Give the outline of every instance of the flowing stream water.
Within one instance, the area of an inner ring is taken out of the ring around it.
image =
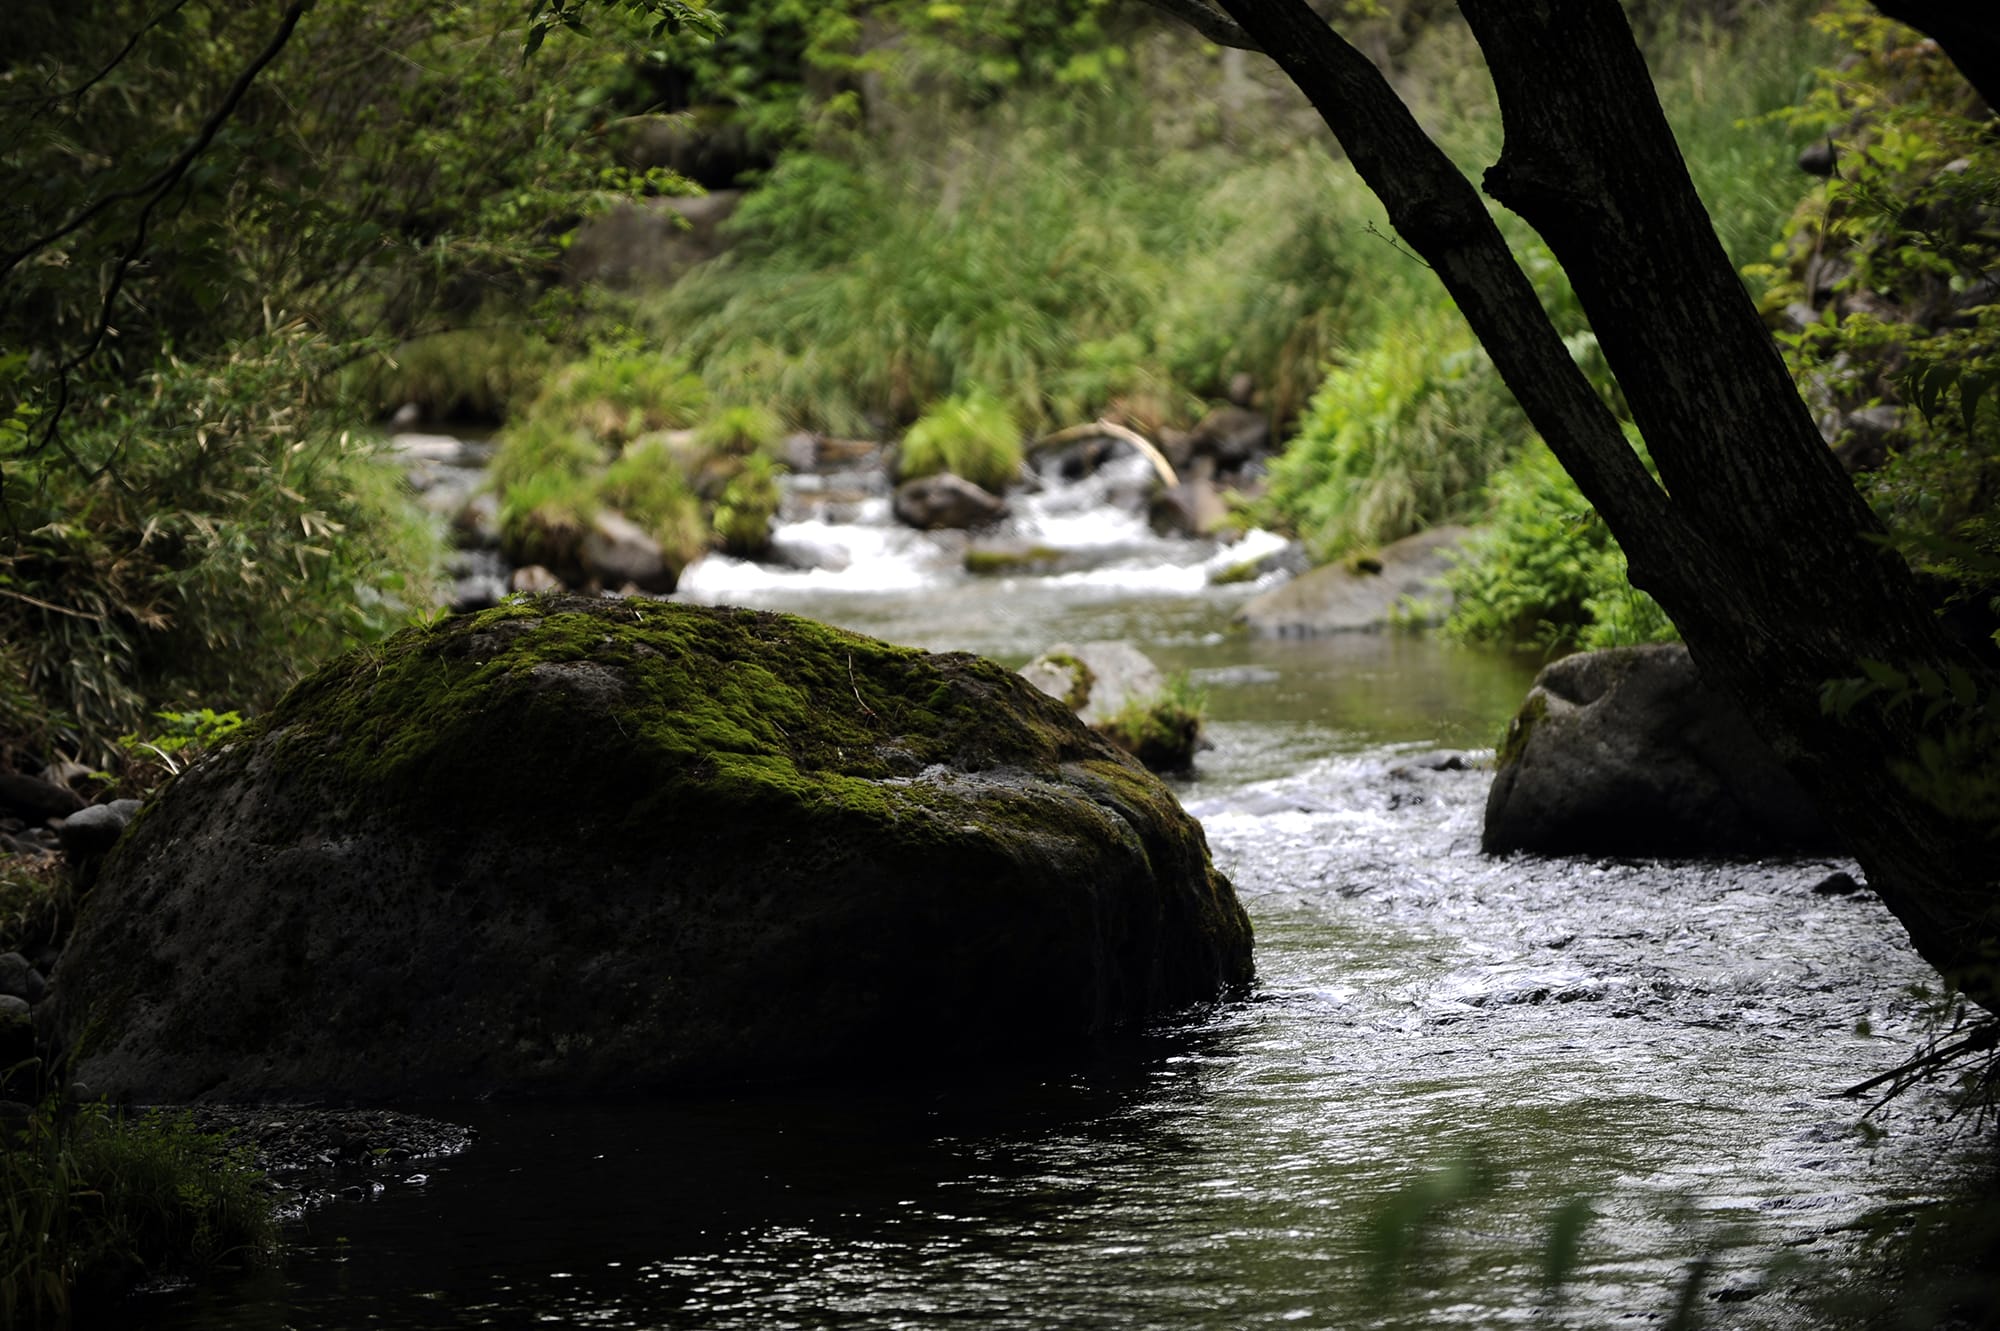
[[[160,1293],[120,1324],[189,1328],[916,1328],[1595,1327],[1669,1321],[1684,1301],[1703,1326],[1822,1327],[1880,1293],[1855,1253],[1862,1218],[1963,1190],[1992,1166],[1986,1139],[1923,1088],[1874,1119],[1835,1091],[1898,1063],[1929,1029],[1918,989],[1934,979],[1872,896],[1815,894],[1838,861],[1698,864],[1480,856],[1476,843],[1488,775],[1476,763],[1526,690],[1533,664],[1402,634],[1255,641],[1229,629],[1252,587],[1207,587],[1207,573],[1245,552],[1152,538],[1135,519],[1059,491],[1030,507],[1028,537],[1088,554],[1072,573],[981,579],[960,572],[955,544],[890,528],[877,508],[789,524],[785,541],[839,549],[838,567],[796,572],[716,559],[689,572],[682,595],[807,613],[901,642],[985,652],[1015,666],[1056,642],[1126,637],[1208,690],[1214,746],[1177,788],[1244,898],[1258,932],[1256,993],[1086,1065],[999,1069],[977,1082],[767,1091],[662,1103],[430,1107],[479,1131],[473,1148],[294,1221],[284,1264],[213,1290]]]

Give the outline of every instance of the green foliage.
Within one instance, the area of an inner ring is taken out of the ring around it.
[[[1455,575],[1459,604],[1449,631],[1466,638],[1537,642],[1551,649],[1650,640],[1672,633],[1654,602],[1629,588],[1615,543],[1533,437],[1524,417],[1436,282],[1415,261],[1378,263],[1377,307],[1354,309],[1326,342],[1332,361],[1285,454],[1275,463],[1259,519],[1298,531],[1319,559],[1332,560],[1444,521],[1471,519],[1490,509],[1498,529]],[[1780,38],[1792,16],[1762,13],[1732,28],[1665,26],[1652,35],[1661,96],[1689,159],[1690,168],[1732,255],[1758,254],[1785,214],[1795,175],[1787,129],[1769,114],[1794,96],[1815,52],[1810,45]],[[1498,219],[1573,356],[1614,410],[1624,415],[1623,401],[1567,281],[1544,246],[1507,215]],[[1446,144],[1464,161],[1491,161],[1491,117],[1476,113],[1487,94],[1439,79],[1440,118],[1454,125]]]
[[[717,397],[766,402],[787,419],[835,433],[872,433],[914,420],[928,404],[982,384],[999,393],[1030,431],[1124,409],[1143,424],[1192,419],[1238,369],[1272,376],[1293,403],[1308,390],[1355,258],[1335,263],[1356,242],[1366,194],[1319,150],[1285,149],[1274,158],[1174,150],[1160,139],[1137,87],[1115,93],[1022,94],[980,116],[940,111],[921,146],[828,129],[812,151],[788,153],[736,215],[737,248],[656,299],[648,321],[660,339],[701,370]]]
[[[2000,397],[2000,301],[1994,301],[1990,275],[2000,267],[2000,235],[1990,222],[2000,192],[2000,145],[1968,85],[1936,48],[1857,3],[1843,3],[1818,20],[1850,53],[1838,68],[1825,70],[1789,123],[1827,138],[1835,151],[1838,171],[1798,209],[1794,243],[1752,273],[1770,285],[1764,303],[1773,314],[1819,307],[1818,318],[1782,338],[1796,373],[1813,388],[1818,405],[1846,410],[1878,406],[1906,407],[1886,464],[1867,471],[1858,482],[1913,563],[1955,585],[1959,596],[1993,599],[2000,590],[1992,565],[2000,540],[1991,516],[2000,490]]]
[[[1366,1241],[1371,1293],[1385,1299],[1412,1279],[1415,1263],[1432,1256],[1439,1245],[1440,1230],[1454,1214],[1491,1196],[1501,1184],[1502,1174],[1484,1153],[1476,1152],[1449,1161],[1386,1197],[1368,1218]]]
[[[0,1125],[7,1139],[0,1161],[0,1324],[25,1327],[63,1324],[82,1302],[110,1302],[143,1280],[259,1261],[275,1249],[276,1221],[265,1181],[244,1150],[194,1129],[185,1114],[123,1118],[98,1105],[73,1110],[50,1101],[22,1122]]]
[[[1604,524],[1546,448],[1537,444],[1493,478],[1491,528],[1471,543],[1461,564],[1446,575],[1457,601],[1443,631],[1458,640],[1533,645],[1550,652],[1667,640],[1676,636],[1672,626],[1652,598],[1629,586],[1624,558]]]
[[[176,775],[206,751],[227,741],[245,722],[238,711],[217,712],[209,707],[189,711],[156,713],[154,719],[160,725],[157,733],[147,736],[128,734],[119,737],[118,743],[125,756],[124,784],[135,794],[149,791],[167,777]]]
[[[771,525],[780,508],[782,496],[777,480],[778,468],[766,454],[755,454],[745,459],[740,470],[725,485],[711,515],[716,545],[726,553],[742,558],[755,558],[764,554],[770,546]]]
[[[679,361],[646,351],[619,346],[602,347],[556,371],[529,407],[527,419],[534,428],[558,427],[584,431],[602,443],[616,448],[647,432],[692,426],[708,404],[702,382]]]
[[[415,404],[426,420],[495,422],[505,419],[537,389],[551,367],[556,352],[543,337],[520,325],[518,312],[497,315],[507,321],[492,325],[441,331],[406,342],[391,354],[370,358],[355,374],[350,393],[372,415],[381,416],[406,404]]]
[[[0,621],[0,746],[68,749],[96,763],[117,758],[112,736],[140,729],[150,712],[224,699],[248,709],[269,701],[309,660],[380,632],[426,601],[432,551],[371,443],[341,432],[397,397],[490,410],[509,397],[540,350],[532,334],[426,336],[493,316],[550,275],[567,229],[617,198],[674,185],[658,172],[636,175],[580,152],[606,118],[595,97],[638,45],[629,14],[596,42],[520,63],[522,0],[320,0],[275,8],[188,0],[153,13],[136,6],[36,6],[8,16],[7,97],[0,100]]]
[[[18,951],[25,954],[64,935],[75,904],[70,879],[65,867],[54,857],[26,856],[0,856],[0,952]],[[0,1081],[9,1070],[0,1066]]]
[[[138,731],[163,704],[183,710],[223,698],[243,706],[266,705],[313,660],[396,627],[411,606],[427,603],[436,539],[407,504],[398,471],[368,438],[332,428],[311,388],[328,348],[290,333],[240,344],[228,358],[205,363],[169,361],[128,389],[78,403],[69,447],[77,463],[44,452],[13,459],[0,501],[0,529],[13,535],[0,549],[0,636],[25,693],[72,752],[98,766],[117,760],[116,735]]]
[[[702,501],[691,487],[682,461],[664,440],[648,437],[628,449],[597,478],[593,492],[597,504],[612,507],[649,531],[675,566],[684,566],[700,556],[709,546],[709,524],[704,518]]]
[[[1206,691],[1193,684],[1185,671],[1170,677],[1164,688],[1152,697],[1129,699],[1117,712],[1097,723],[1095,729],[1154,771],[1185,772],[1192,768],[1195,754],[1201,746],[1201,734],[1208,703]],[[1079,679],[1087,678],[1090,672],[1078,661]]]
[[[986,391],[976,388],[933,404],[906,432],[899,448],[897,471],[899,479],[908,480],[949,472],[995,493],[1005,490],[1017,477],[1024,459],[1020,430],[1006,404]]]
[[[2000,692],[1987,688],[1960,665],[1944,671],[1923,663],[1905,667],[1864,659],[1859,676],[1829,681],[1822,690],[1822,707],[1831,715],[1845,717],[1866,703],[1914,739],[1911,753],[1891,761],[1891,771],[1909,791],[1955,820],[1983,830],[1988,838],[2000,842]]]
[[[747,458],[759,454],[769,455],[779,445],[783,432],[783,423],[775,413],[764,407],[747,405],[726,408],[708,418],[696,431],[696,440],[703,450],[711,455]]]
[[[1281,520],[1296,528],[1319,559],[1328,560],[1354,548],[1382,544],[1442,522],[1471,516],[1481,501],[1486,477],[1525,442],[1530,427],[1469,331],[1447,303],[1420,312],[1415,320],[1392,329],[1331,371],[1308,407],[1297,436],[1273,467],[1268,503]]]
[[[783,426],[768,408],[741,405],[720,411],[689,432],[709,400],[701,382],[678,361],[624,348],[602,348],[554,373],[526,412],[503,429],[491,476],[500,493],[503,549],[513,561],[573,572],[584,533],[598,512],[610,507],[644,528],[658,541],[669,563],[683,568],[713,545],[744,556],[760,553],[768,546],[768,523],[778,504],[777,467],[771,456]]]

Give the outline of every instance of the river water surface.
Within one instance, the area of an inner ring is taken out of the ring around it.
[[[143,1325],[180,1328],[922,1328],[1593,1327],[1665,1323],[1686,1303],[1694,1326],[1836,1326],[1881,1292],[1856,1260],[1856,1222],[1963,1188],[1991,1164],[1978,1132],[1945,1119],[1941,1093],[1921,1089],[1874,1119],[1833,1092],[1898,1063],[1930,1027],[1920,989],[1934,979],[1871,896],[1815,894],[1838,861],[1699,865],[1478,855],[1484,754],[1533,675],[1530,664],[1404,635],[1254,642],[1228,629],[1249,588],[1203,588],[1206,547],[1154,548],[1113,522],[1122,551],[1102,568],[1058,577],[979,580],[952,571],[951,553],[897,546],[835,573],[785,573],[720,562],[692,571],[686,594],[800,611],[918,646],[979,650],[1016,665],[1055,642],[1127,637],[1209,690],[1214,745],[1180,789],[1257,927],[1257,992],[1089,1065],[997,1070],[977,1084],[839,1087],[650,1104],[432,1108],[479,1131],[475,1146],[363,1198],[318,1207],[293,1224],[286,1263],[215,1292],[161,1294],[140,1311]]]

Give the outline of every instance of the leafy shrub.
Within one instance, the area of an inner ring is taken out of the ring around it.
[[[504,420],[542,383],[557,353],[547,341],[523,326],[523,316],[517,312],[496,310],[488,316],[498,321],[492,325],[443,331],[407,341],[389,354],[368,360],[355,374],[349,392],[377,417],[409,404],[415,404],[426,420],[497,422]]]
[[[601,348],[553,373],[526,413],[531,423],[581,429],[605,444],[617,447],[647,432],[688,427],[698,420],[706,404],[706,392],[700,380],[678,361],[649,352],[623,348]]]
[[[1273,146],[1274,158],[1172,150],[1159,140],[1146,97],[1120,83],[1112,90],[1019,96],[978,116],[946,109],[930,119],[922,146],[828,128],[811,151],[787,153],[735,216],[736,251],[698,269],[656,300],[649,322],[661,339],[702,371],[716,395],[766,401],[788,419],[836,433],[873,433],[911,421],[927,403],[986,384],[1032,429],[1090,418],[1128,398],[1144,402],[1141,419],[1188,420],[1242,368],[1265,376],[1265,356],[1296,359],[1316,380],[1327,310],[1343,300],[1346,270],[1328,256],[1351,246],[1366,193],[1321,150]],[[1342,209],[1327,220],[1330,182]]]
[[[783,423],[771,409],[759,406],[735,406],[723,410],[710,417],[696,430],[696,441],[708,455],[740,457],[769,453],[776,448],[783,434]]]
[[[0,1325],[60,1324],[85,1300],[111,1301],[143,1280],[259,1261],[275,1248],[276,1224],[270,1195],[246,1151],[194,1129],[185,1114],[123,1118],[100,1106],[68,1112],[52,1101],[18,1124],[0,1125],[8,1139],[0,1156],[0,1306]]]
[[[400,471],[373,440],[336,427],[337,409],[315,395],[326,348],[291,334],[241,344],[226,359],[164,363],[128,389],[80,404],[65,456],[47,448],[6,459],[7,484],[0,494],[0,527],[14,535],[0,550],[0,635],[17,676],[8,710],[19,711],[24,693],[76,756],[101,767],[117,762],[116,736],[140,730],[160,708],[191,709],[222,699],[245,709],[268,704],[311,663],[398,626],[410,611],[430,604],[437,538],[408,503]]]
[[[757,558],[769,550],[772,520],[778,513],[782,497],[777,478],[778,469],[767,455],[757,454],[744,460],[740,470],[725,485],[713,511],[712,523],[716,544],[726,553],[742,558]]]
[[[208,750],[226,742],[245,722],[237,711],[218,712],[205,706],[197,710],[155,713],[156,732],[146,736],[127,734],[117,740],[126,757],[123,787],[130,794],[142,797],[167,778],[176,775]]]
[[[949,472],[995,493],[1003,490],[1017,478],[1024,457],[1020,430],[1007,406],[993,395],[977,389],[934,403],[905,434],[898,453],[898,475],[903,481]]]
[[[2000,492],[2000,453],[1992,443],[2000,400],[2000,300],[1994,300],[1989,278],[2000,266],[2000,239],[1991,226],[1992,203],[2000,194],[2000,143],[1970,87],[1935,46],[1857,4],[1836,7],[1817,21],[1850,52],[1839,68],[1825,70],[1789,123],[1829,138],[1839,169],[1798,206],[1795,236],[1751,275],[1769,284],[1763,303],[1776,321],[1801,308],[1819,308],[1819,317],[1780,337],[1795,371],[1819,409],[1903,408],[1886,464],[1865,469],[1856,481],[1914,565],[1939,578],[1957,599],[2000,604],[2000,529],[1991,518]]]
[[[1629,586],[1624,557],[1607,528],[1548,450],[1538,444],[1493,478],[1491,527],[1469,545],[1464,560],[1445,578],[1457,599],[1444,631],[1458,640],[1536,646],[1550,652],[1673,639],[1674,629],[1652,598]]]
[[[614,508],[650,532],[671,564],[681,568],[697,559],[709,546],[709,529],[699,497],[691,487],[682,461],[663,439],[648,437],[625,451],[596,481],[593,492],[597,502]]]

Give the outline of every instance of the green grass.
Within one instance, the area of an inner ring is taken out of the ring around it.
[[[1117,712],[1097,723],[1095,729],[1154,771],[1181,772],[1191,770],[1200,745],[1208,698],[1183,671],[1169,678],[1163,690],[1149,697],[1129,699]]]
[[[898,452],[897,472],[899,480],[911,480],[948,472],[998,494],[1015,481],[1023,463],[1021,432],[1006,404],[992,394],[977,388],[933,403],[905,434]]]
[[[1030,431],[1086,419],[1121,405],[1143,420],[1189,420],[1243,368],[1302,398],[1316,379],[1329,319],[1364,256],[1353,252],[1365,192],[1330,184],[1342,174],[1324,153],[1275,140],[1246,153],[1218,145],[1192,151],[1166,142],[1133,87],[1022,94],[984,112],[943,114],[922,148],[835,135],[783,160],[737,215],[738,248],[656,299],[648,320],[659,340],[701,370],[716,397],[763,402],[790,420],[834,433],[873,434],[912,422],[932,403],[985,384]]]
[[[0,1326],[21,1327],[63,1326],[74,1312],[111,1303],[142,1281],[173,1275],[198,1275],[264,1260],[276,1249],[276,1221],[270,1193],[246,1152],[215,1136],[197,1132],[184,1116],[124,1117],[100,1106],[72,1108],[50,1100],[24,1121],[0,1125],[6,1148],[0,1151]]]

